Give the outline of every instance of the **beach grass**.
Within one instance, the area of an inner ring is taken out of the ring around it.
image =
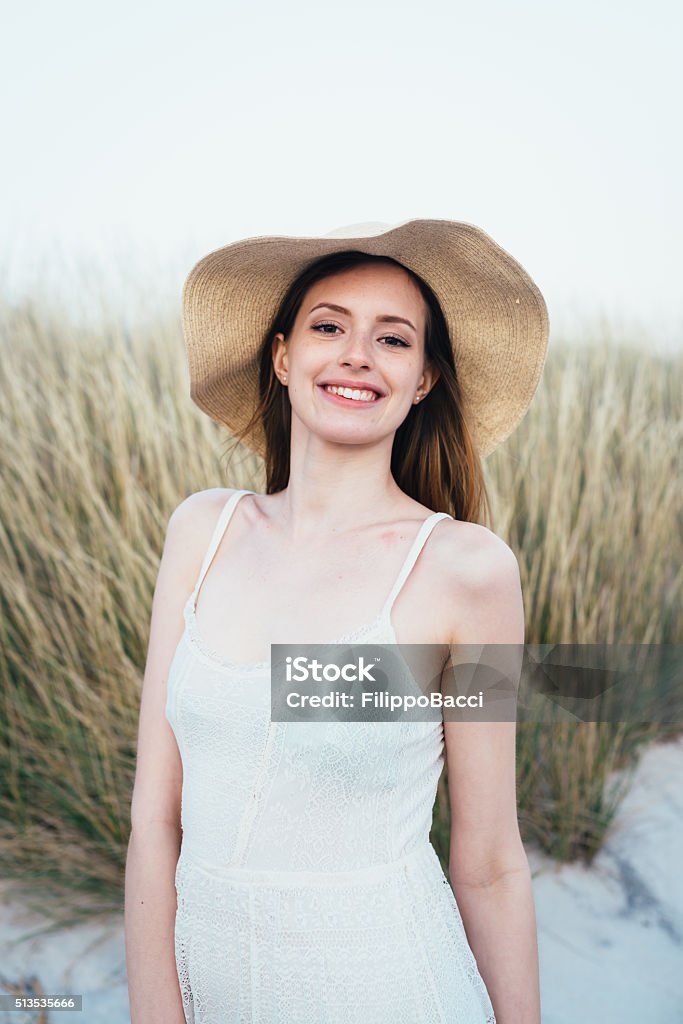
[[[37,296],[17,304],[2,303],[0,540],[0,870],[39,897],[52,893],[63,920],[122,907],[140,688],[145,662],[151,600],[168,517],[185,495],[214,485],[263,489],[262,466],[247,453],[226,462],[226,435],[191,403],[178,316],[158,314],[131,324],[104,307],[96,325],[76,326],[63,309]],[[681,640],[682,547],[680,458],[683,393],[682,354],[655,354],[596,329],[590,337],[553,337],[539,391],[523,423],[485,463],[494,516],[492,527],[516,552],[523,581],[527,643],[679,644]],[[517,748],[519,816],[523,837],[559,860],[592,859],[612,821],[625,784],[614,784],[615,773],[629,772],[643,743],[678,731],[681,724],[559,721],[520,723]],[[450,833],[446,772],[439,785],[432,838],[445,867]]]

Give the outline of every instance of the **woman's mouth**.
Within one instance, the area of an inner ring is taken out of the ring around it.
[[[362,406],[369,406],[378,401],[381,396],[374,391],[369,389],[353,389],[348,387],[344,387],[331,385],[320,385],[321,389],[328,398],[339,404]]]

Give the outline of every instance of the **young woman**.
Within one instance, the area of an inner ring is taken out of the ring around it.
[[[535,919],[529,868],[516,823],[514,722],[271,722],[269,645],[281,643],[429,644],[448,652],[459,644],[524,644],[524,619],[517,561],[509,547],[479,520],[487,500],[480,461],[520,422],[538,385],[547,347],[548,323],[544,300],[526,272],[484,232],[466,223],[420,220],[354,237],[248,239],[212,253],[197,264],[185,284],[183,314],[194,402],[265,459],[266,493],[218,488],[192,494],[171,515],[155,594],[142,699],[126,888],[126,937],[132,1024],[495,1024],[538,1024],[540,1017]],[[448,883],[429,838],[436,787],[446,757],[452,825]]]

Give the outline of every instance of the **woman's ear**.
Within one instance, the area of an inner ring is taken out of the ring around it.
[[[440,376],[439,371],[434,367],[427,363],[419,381],[417,390],[423,398],[428,394],[437,382]]]
[[[278,332],[274,336],[271,347],[274,369],[277,376],[282,379],[283,374],[286,378],[288,368],[287,365],[287,347],[285,337],[282,332]]]

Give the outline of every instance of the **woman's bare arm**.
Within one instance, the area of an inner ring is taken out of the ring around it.
[[[518,828],[515,768],[515,721],[463,721],[444,721],[451,823],[449,874],[469,942],[492,1001],[498,1024],[540,1024],[540,992],[536,924],[530,869]],[[458,568],[458,598],[453,604],[453,628],[454,644],[487,645],[482,655],[488,664],[505,665],[505,675],[518,683],[524,644],[524,613],[517,559],[509,547],[496,535],[482,528],[475,548],[471,548],[464,584],[462,561]],[[471,660],[466,648],[453,647],[452,663]]]
[[[159,822],[147,828],[134,828],[130,836],[126,866],[125,901],[125,940],[131,1024],[185,1024],[174,952],[174,934],[176,903],[174,876],[180,843],[176,828]]]
[[[170,516],[153,599],[147,659],[141,697],[135,782],[131,807],[131,828],[126,865],[125,890],[125,939],[131,1024],[185,1024],[175,959],[174,937],[176,908],[175,873],[181,842],[181,818],[182,764],[175,737],[165,714],[169,668],[184,627],[183,607],[195,583],[214,525],[230,491],[216,488],[188,496]]]

